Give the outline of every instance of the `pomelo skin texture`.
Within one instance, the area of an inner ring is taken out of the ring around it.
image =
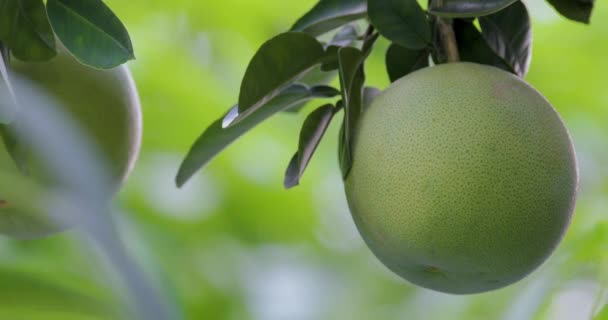
[[[398,80],[376,98],[364,112],[355,132],[352,167],[345,181],[346,197],[357,227],[373,253],[392,271],[414,284],[438,291],[456,294],[478,293],[503,287],[522,279],[545,261],[561,240],[570,222],[575,203],[578,180],[578,174],[573,146],[568,132],[556,111],[542,95],[522,80],[497,68],[469,63],[450,63],[422,69]]]
[[[100,159],[107,169],[113,192],[117,191],[135,164],[140,148],[142,123],[139,97],[133,80],[126,66],[122,66],[109,70],[94,69],[81,64],[73,57],[63,50],[54,58],[47,62],[24,63],[14,59],[11,64],[12,75],[36,86],[35,88],[55,99],[57,104],[75,123],[104,159]],[[17,238],[38,238],[64,229],[46,220],[42,214],[27,212],[8,199],[4,199],[0,189],[0,233]],[[31,179],[42,184],[53,187],[53,183],[42,168],[43,159],[29,159],[29,175],[22,175],[24,179]],[[21,174],[2,143],[0,143],[0,169]],[[18,100],[20,94],[26,94],[32,90],[27,88],[16,88]],[[111,199],[113,193],[103,196]],[[22,108],[29,107],[23,104]]]

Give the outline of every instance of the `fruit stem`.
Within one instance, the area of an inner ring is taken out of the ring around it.
[[[442,18],[437,18],[437,27],[439,35],[439,39],[443,47],[443,50],[446,56],[448,63],[456,62],[460,61],[460,58],[458,48],[454,31],[452,24],[452,19]]]

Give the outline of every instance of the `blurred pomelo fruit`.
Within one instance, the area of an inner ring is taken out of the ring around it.
[[[98,197],[110,199],[126,178],[134,165],[138,155],[141,141],[141,117],[140,102],[134,82],[126,65],[109,70],[99,70],[82,65],[63,49],[55,58],[47,62],[24,63],[17,60],[12,60],[11,67],[14,90],[23,113],[34,113],[36,108],[57,109],[57,115],[74,124],[79,133],[100,156],[99,163],[103,165],[105,178],[112,185],[105,189],[107,193]],[[31,208],[25,209],[17,203],[3,197],[3,190],[0,190],[0,233],[19,238],[33,238],[47,235],[63,229],[41,212],[31,212]],[[28,174],[19,176],[50,188],[58,187],[58,180],[52,177],[55,172],[49,172],[44,159],[40,159],[35,151],[29,150],[28,155],[33,158],[28,159]],[[0,143],[0,170],[18,173],[18,168],[10,157],[5,146]],[[48,97],[48,106],[33,106],[30,101],[41,101],[32,98],[33,94]],[[82,160],[72,158],[79,152],[58,155],[67,162]],[[90,179],[91,183],[97,183],[95,175],[100,172],[77,172],[75,167],[73,174],[82,174],[91,175]],[[57,136],[49,137],[49,141],[63,139],[57,130]],[[43,124],[45,118],[35,119]],[[29,144],[26,149],[34,148]]]
[[[420,70],[397,81],[374,100],[369,108],[365,110],[356,130],[353,148],[353,166],[345,181],[345,189],[349,205],[358,229],[373,252],[387,267],[412,283],[438,291],[461,294],[482,292],[503,287],[521,279],[544,262],[561,240],[569,224],[574,206],[578,180],[576,162],[570,136],[556,111],[542,95],[518,77],[495,68],[471,63],[450,63]]]

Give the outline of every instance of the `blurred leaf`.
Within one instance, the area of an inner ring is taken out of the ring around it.
[[[320,0],[313,8],[297,21],[291,29],[291,31],[300,31],[305,32],[314,36],[318,36],[334,29],[354,20],[360,19],[365,17],[367,12],[366,0]]]
[[[352,163],[352,140],[356,124],[362,112],[362,100],[363,88],[365,77],[363,70],[363,66],[366,56],[363,52],[355,48],[349,47],[344,47],[339,49],[338,54],[340,67],[339,72],[342,91],[342,98],[344,110],[344,127],[341,139],[343,139],[341,163],[342,175],[345,180],[350,170]]]
[[[555,9],[558,12],[563,16],[571,20],[588,24],[590,21],[591,16],[594,5],[594,0],[547,0]]]
[[[416,0],[368,0],[368,14],[372,23],[385,38],[406,48],[415,49],[421,49],[429,46],[431,42],[431,29],[424,12]]]
[[[593,319],[596,320],[608,320],[608,305],[607,303]]]
[[[299,32],[287,32],[274,37],[262,45],[250,62],[241,84],[238,107],[238,115],[230,125],[235,125],[257,111],[289,85],[318,65],[325,56],[325,51],[322,45],[312,36]]]
[[[109,302],[90,296],[86,293],[77,291],[52,282],[48,279],[11,269],[1,268],[0,273],[0,297],[2,304],[0,315],[4,319],[56,319],[52,316],[61,314],[65,315],[65,319],[126,319],[125,314],[121,316],[119,311]]]
[[[21,173],[26,174],[28,173],[27,164],[28,156],[29,154],[23,143],[19,138],[17,134],[18,130],[15,128],[15,124],[0,124],[0,135],[2,139],[5,148],[18,169]]]
[[[284,187],[288,189],[298,185],[301,178],[316,149],[324,135],[333,117],[335,109],[332,104],[327,104],[312,112],[306,119],[301,130],[300,134],[298,150],[295,154],[290,162],[286,172],[284,183]]]
[[[7,69],[7,65],[10,59],[10,54],[7,48],[0,42],[0,77],[1,75],[0,84],[0,124],[8,124],[14,121],[18,108],[17,100],[14,93]]]
[[[217,120],[206,129],[193,145],[180,166],[176,179],[176,184],[181,187],[193,174],[205,165],[222,150],[233,142],[243,134],[271,116],[292,106],[314,98],[325,98],[332,97],[336,92],[331,93],[327,89],[309,88],[300,84],[294,84],[286,89],[270,101],[259,111],[235,125],[226,128],[222,128],[224,117]],[[228,113],[226,117],[239,108],[235,106]],[[326,95],[329,93],[333,95]]]
[[[56,55],[55,42],[55,38],[47,17],[44,5],[42,0],[0,0],[0,40],[5,42],[15,57],[24,61],[41,61],[48,60]]]
[[[434,15],[451,18],[455,18],[478,17],[494,13],[505,8],[517,0],[486,0],[482,1],[472,0],[431,0],[429,7],[429,12]]]
[[[382,93],[383,92],[379,89],[374,87],[366,87],[364,88],[363,97],[363,111],[364,113],[366,109],[370,107],[373,101],[378,95]]]
[[[429,50],[427,49],[416,50],[408,49],[393,43],[388,49],[386,55],[386,66],[390,81],[393,82],[410,73],[419,69],[429,66]]]
[[[331,45],[341,47],[350,45],[355,42],[359,35],[358,29],[355,24],[348,24],[339,30],[334,36],[330,42],[328,46]]]
[[[479,22],[482,30],[482,34],[490,47],[510,65],[517,75],[523,78],[527,74],[530,63],[532,51],[532,35],[530,18],[526,7],[522,1],[516,1],[514,4],[496,13],[479,18]]]
[[[134,59],[133,47],[128,33],[125,27],[116,15],[100,0],[48,0],[47,5],[48,17],[53,29],[63,44],[81,63],[98,68],[107,69],[115,67],[129,60]]]
[[[511,67],[499,56],[494,51],[488,44],[482,35],[472,23],[461,19],[454,19],[453,25],[458,44],[460,57],[462,61],[472,62],[494,66],[512,73],[515,73]]]

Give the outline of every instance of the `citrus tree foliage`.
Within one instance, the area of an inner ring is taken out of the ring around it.
[[[134,58],[134,52],[128,32],[117,16],[100,0],[8,0],[0,0],[0,47],[3,58],[0,62],[0,93],[3,97],[0,101],[0,135],[10,154],[19,168],[23,168],[26,156],[22,153],[14,131],[19,124],[14,121],[19,108],[17,104],[7,70],[10,65],[10,57],[26,62],[39,62],[51,60],[57,55],[57,50],[63,47],[82,63],[93,68],[108,69],[118,66]]]
[[[392,43],[386,53],[386,70],[390,80],[394,81],[418,69],[447,62],[450,54],[456,54],[460,60],[489,65],[500,68],[524,78],[529,68],[532,49],[532,35],[530,19],[525,3],[519,0],[497,0],[485,1],[463,0],[429,0],[427,11],[415,0],[320,0],[317,4],[296,21],[291,29],[270,39],[261,46],[250,62],[242,81],[236,105],[204,131],[188,152],[177,174],[176,183],[180,187],[197,171],[203,167],[217,154],[240,136],[261,122],[283,110],[296,112],[303,102],[316,98],[335,99],[321,102],[321,106],[307,117],[302,127],[297,149],[286,170],[285,188],[297,185],[317,146],[331,122],[338,118],[333,115],[344,110],[340,134],[339,159],[343,177],[347,176],[352,163],[352,142],[354,129],[363,110],[366,92],[375,92],[374,88],[365,88],[365,63],[378,37],[384,37]],[[589,23],[593,7],[593,0],[546,0],[565,18],[581,23]],[[319,73],[339,76],[340,89],[328,87],[326,83],[306,83],[306,78],[318,78]],[[457,52],[447,52],[445,45],[450,41],[455,44]],[[448,25],[451,38],[446,40],[443,31]]]

